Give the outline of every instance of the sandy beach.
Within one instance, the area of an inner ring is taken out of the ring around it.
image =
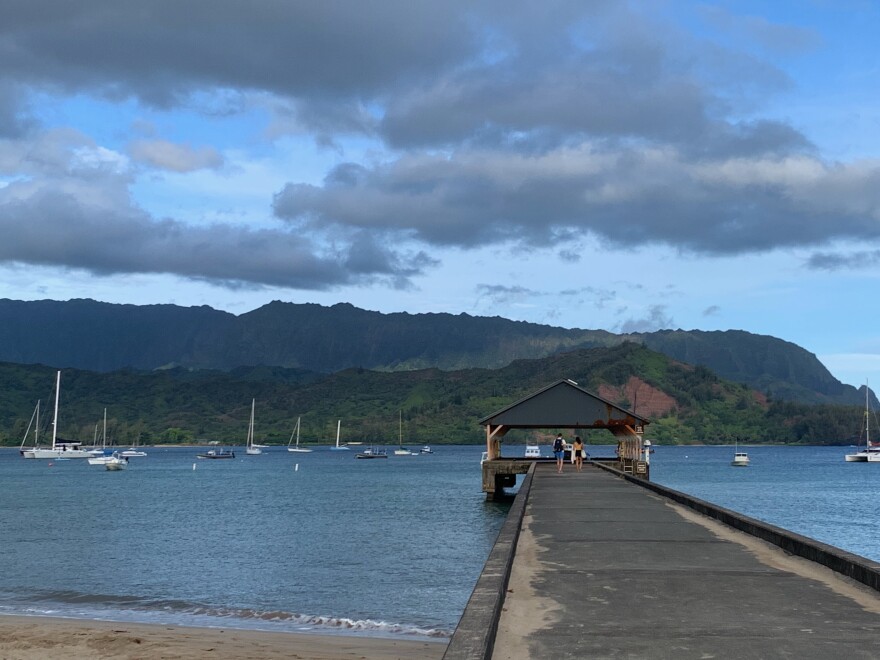
[[[420,640],[266,632],[249,630],[202,628],[21,616],[0,616],[0,660],[51,660],[56,658],[70,660],[101,658],[126,659],[200,659],[208,658],[268,660],[276,659],[407,660],[441,658],[446,648],[446,643]]]

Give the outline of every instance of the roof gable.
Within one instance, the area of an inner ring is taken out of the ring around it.
[[[614,404],[578,386],[574,381],[562,379],[480,420],[481,425],[503,426],[515,428],[604,428],[623,425],[648,424],[649,420]]]

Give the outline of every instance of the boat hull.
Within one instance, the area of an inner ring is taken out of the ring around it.
[[[235,452],[218,452],[210,451],[203,454],[197,454],[197,458],[202,459],[235,459]]]
[[[68,450],[50,449],[37,449],[25,451],[22,455],[26,458],[39,459],[66,459],[83,458],[87,459],[93,456],[88,452],[83,450]]]

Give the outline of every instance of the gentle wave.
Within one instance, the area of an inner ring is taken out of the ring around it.
[[[88,594],[71,591],[39,591],[28,593],[28,600],[40,602],[50,606],[40,608],[32,606],[20,609],[24,613],[36,615],[64,616],[65,605],[87,605],[103,612],[107,610],[165,613],[185,617],[201,617],[247,622],[286,623],[304,630],[324,629],[328,632],[339,631],[421,636],[433,638],[451,638],[452,631],[435,628],[426,628],[389,622],[328,615],[315,615],[275,610],[267,611],[244,608],[219,607],[203,604],[171,599],[148,599],[143,597],[102,594]]]

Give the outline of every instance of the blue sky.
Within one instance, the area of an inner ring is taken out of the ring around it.
[[[873,307],[880,285],[880,9],[874,2],[810,0],[791,2],[577,1],[412,3],[278,2],[56,2],[9,0],[0,30],[0,297],[26,300],[88,298],[118,303],[206,305],[240,314],[273,300],[353,305],[383,312],[461,312],[564,326],[634,332],[670,328],[747,331],[781,337],[814,352],[839,380],[855,385],[880,380],[880,336]]]

